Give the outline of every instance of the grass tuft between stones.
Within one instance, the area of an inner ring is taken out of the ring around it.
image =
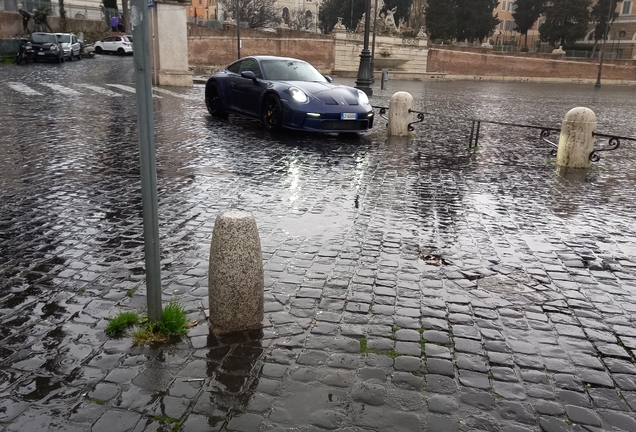
[[[176,302],[172,302],[163,308],[161,321],[154,323],[149,323],[146,317],[140,317],[136,312],[123,312],[110,320],[105,330],[106,334],[112,337],[120,334],[129,327],[135,325],[139,327],[133,334],[136,344],[140,345],[155,342],[163,342],[173,336],[181,336],[185,334],[188,326],[186,314],[183,307]]]
[[[105,333],[110,336],[115,336],[121,333],[130,326],[138,324],[140,321],[138,314],[134,312],[123,312],[110,320],[105,330]]]
[[[168,416],[164,416],[159,415],[155,416],[154,415],[154,420],[165,423],[172,424],[173,424],[172,431],[172,432],[176,432],[180,429],[181,425],[180,421],[177,419]]]
[[[394,350],[381,350],[369,348],[367,346],[367,338],[361,338],[360,341],[360,353],[363,354],[369,354],[369,353],[388,356],[392,358],[397,358],[403,355]]]

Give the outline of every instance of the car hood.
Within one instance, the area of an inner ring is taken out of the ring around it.
[[[31,42],[33,50],[34,49],[38,49],[42,48],[45,49],[50,50],[51,46],[55,46],[58,44],[54,43],[35,43]]]
[[[312,96],[327,105],[359,105],[358,99],[354,89],[350,87],[328,83],[318,82],[296,81],[285,81],[291,86],[295,86],[301,89],[307,94]]]

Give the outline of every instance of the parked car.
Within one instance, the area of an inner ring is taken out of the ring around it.
[[[330,77],[321,75],[312,65],[304,61],[291,58],[270,56],[253,56],[238,60],[210,77],[206,85],[205,100],[208,111],[214,116],[222,117],[232,114],[261,120],[267,129],[274,130],[284,128],[323,132],[361,132],[371,129],[373,125],[373,110],[365,93],[350,86],[333,84]]]
[[[132,37],[130,39],[126,36],[111,36],[103,39],[99,41],[94,44],[96,54],[107,52],[117,53],[121,55],[130,54],[133,52]]]
[[[78,39],[75,34],[71,33],[56,33],[57,40],[62,46],[64,54],[64,58],[67,60],[72,61],[74,58],[81,59],[80,53],[81,47],[80,43]]]
[[[33,57],[34,61],[41,60],[51,60],[60,63],[64,61],[64,51],[55,34],[53,33],[34,32],[31,35],[30,39],[33,51]]]

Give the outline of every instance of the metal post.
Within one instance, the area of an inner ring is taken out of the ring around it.
[[[372,81],[371,58],[371,54],[369,50],[369,38],[370,16],[370,6],[371,0],[367,0],[366,3],[365,24],[364,37],[364,44],[363,49],[360,55],[360,60],[358,73],[355,87],[363,91],[368,95],[372,95],[373,91],[371,85]]]
[[[160,263],[158,224],[158,208],[156,177],[153,107],[150,61],[148,18],[148,8],[149,4],[147,0],[132,0],[132,8],[131,21],[135,45],[134,54],[134,64],[137,106],[137,114],[140,155],[145,253],[148,317],[151,322],[160,321],[162,313]]]
[[[595,88],[601,88],[601,78],[604,52],[607,36],[608,38],[609,24],[611,16],[613,11],[612,6],[615,2],[613,0],[609,0],[609,9],[605,29],[603,43],[601,48],[600,57],[599,67],[597,79],[595,86]]]
[[[371,75],[372,83],[375,83],[374,70],[375,47],[376,39],[376,30],[378,11],[377,9],[378,5],[378,0],[375,0],[374,8],[373,27],[372,47],[371,58]]]
[[[242,58],[241,57],[241,49],[240,28],[240,13],[239,0],[236,0],[236,5],[237,33],[237,43],[238,59]]]

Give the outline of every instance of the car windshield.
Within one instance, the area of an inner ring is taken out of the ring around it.
[[[53,34],[39,33],[33,33],[31,37],[33,42],[36,43],[56,43],[57,40],[55,35]]]
[[[262,69],[266,78],[270,80],[303,81],[326,82],[327,80],[311,65],[303,61],[284,59],[278,59],[274,60],[265,60],[261,61]]]
[[[61,43],[70,43],[70,35],[68,34],[57,34],[56,37],[58,42]]]

